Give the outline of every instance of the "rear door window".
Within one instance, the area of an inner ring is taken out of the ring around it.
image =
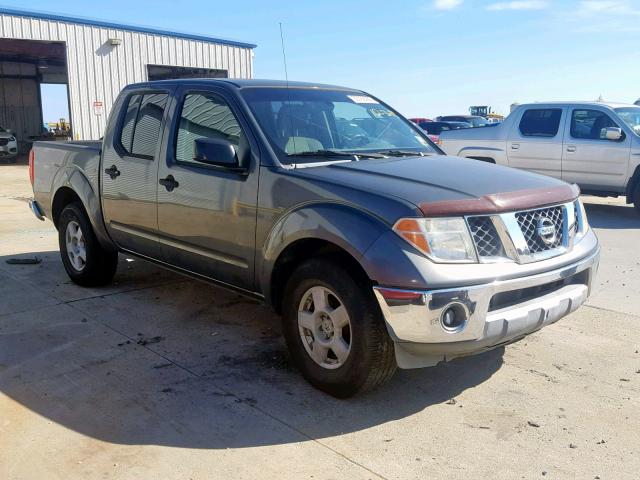
[[[127,153],[131,153],[131,149],[133,137],[133,133],[138,112],[141,95],[132,95],[129,99],[121,130],[120,139],[121,146]]]
[[[160,135],[160,131],[168,97],[167,93],[149,93],[144,95],[138,94],[132,95],[129,99],[120,132],[120,145],[127,155],[150,159],[154,158]]]
[[[168,97],[167,93],[154,93],[144,95],[140,104],[133,136],[131,152],[134,156],[149,157],[154,157],[158,143],[162,121]]]
[[[519,125],[519,130],[522,135],[526,137],[544,137],[551,138],[557,135],[562,115],[562,109],[529,109],[524,112]]]
[[[579,139],[606,140],[606,129],[610,127],[620,128],[605,112],[596,110],[584,109],[575,109],[572,114],[570,132],[572,138]]]

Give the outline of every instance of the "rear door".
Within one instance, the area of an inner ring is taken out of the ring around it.
[[[562,143],[562,130],[563,120],[566,115],[566,108],[560,107],[532,107],[524,108],[521,115],[514,123],[507,142],[507,155],[510,166],[554,177],[561,178]]]
[[[625,126],[616,122],[607,110],[596,107],[575,106],[571,108],[564,144],[562,166],[563,173],[562,178],[567,182],[576,183],[584,189],[623,191],[626,184],[631,145],[631,137],[625,133]],[[621,128],[623,132],[622,138],[614,141],[606,139],[605,133],[607,127]]]
[[[133,91],[124,98],[118,119],[111,129],[103,152],[101,168],[102,204],[106,226],[110,235],[121,248],[154,258],[160,258],[160,249],[157,240],[157,186],[158,156],[169,97],[169,92],[160,90],[147,90],[143,91]]]
[[[162,184],[157,183],[159,235],[165,262],[243,289],[253,290],[256,216],[259,162],[258,147],[244,118],[229,94],[215,88],[205,90],[191,89],[185,85],[176,92],[177,101],[172,114],[172,127],[159,171],[159,180]],[[235,165],[243,170],[207,164],[194,160],[195,141],[200,138],[212,138],[228,140],[235,148],[244,165]]]

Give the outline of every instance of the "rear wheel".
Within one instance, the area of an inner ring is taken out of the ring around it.
[[[61,213],[58,225],[59,244],[62,261],[66,271],[72,281],[81,286],[102,286],[111,282],[117,267],[117,252],[108,251],[101,246],[96,238],[88,218],[81,204],[76,202],[66,206]]]
[[[283,330],[292,358],[306,379],[314,386],[336,397],[345,398],[374,388],[390,379],[395,371],[396,365],[393,343],[387,332],[380,310],[367,283],[351,275],[336,262],[320,258],[307,261],[296,269],[289,280],[284,295],[283,318]]]

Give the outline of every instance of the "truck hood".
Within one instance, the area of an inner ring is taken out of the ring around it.
[[[573,200],[580,194],[577,189],[560,180],[524,171],[473,160],[456,157],[439,155],[427,157],[407,157],[365,160],[357,162],[337,163],[324,166],[301,168],[296,173],[349,187],[396,197],[414,204],[426,215],[437,216],[452,214],[497,213],[501,211],[525,209]]]

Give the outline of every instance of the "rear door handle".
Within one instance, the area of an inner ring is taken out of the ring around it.
[[[513,144],[511,144],[511,149],[514,150],[518,150],[520,147],[520,145],[515,143]]]
[[[112,180],[115,180],[121,173],[114,164],[110,167],[105,169],[104,172],[109,175]]]
[[[572,145],[568,145],[566,148],[566,151],[572,153],[576,151],[576,146]]]
[[[171,191],[179,186],[179,182],[176,181],[172,175],[168,175],[166,178],[162,179],[159,180],[159,184],[164,186],[165,187],[167,191],[171,192]]]

